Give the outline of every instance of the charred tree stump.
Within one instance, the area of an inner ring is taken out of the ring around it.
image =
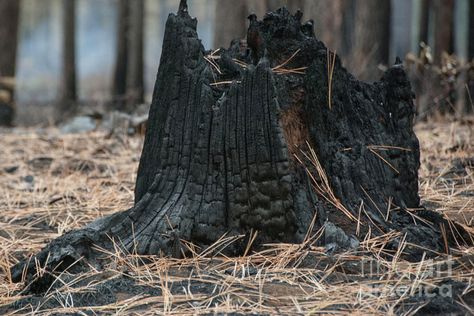
[[[374,84],[359,82],[341,66],[340,60],[314,37],[312,23],[301,24],[301,11],[292,16],[285,8],[267,14],[261,22],[252,18],[247,47],[238,40],[228,49],[205,51],[196,32],[197,21],[188,15],[186,1],[181,1],[178,15],[171,14],[167,21],[162,53],[137,180],[133,208],[96,221],[81,230],[70,232],[50,243],[32,260],[18,264],[12,271],[14,281],[19,281],[23,273],[32,279],[35,272],[35,261],[59,272],[79,261],[101,267],[101,254],[93,245],[111,249],[113,240],[127,250],[143,254],[158,254],[181,256],[186,253],[182,239],[203,247],[213,243],[223,235],[249,235],[253,231],[259,231],[254,245],[270,242],[302,242],[315,217],[314,231],[324,227],[323,243],[333,250],[355,248],[368,232],[378,236],[392,231],[401,233],[387,247],[395,251],[403,238],[408,243],[404,250],[408,258],[417,259],[424,251],[443,252],[445,244],[440,231],[451,227],[441,215],[420,208],[418,192],[419,144],[413,129],[413,93],[401,64],[394,65]],[[243,254],[246,244],[244,239],[227,247],[226,252],[236,255]],[[460,229],[448,235],[448,244],[458,233],[457,239],[467,238]],[[48,282],[46,274],[35,283],[39,290]]]

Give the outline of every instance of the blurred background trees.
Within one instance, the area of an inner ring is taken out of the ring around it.
[[[58,115],[61,116],[74,111],[77,104],[77,86],[76,63],[76,0],[67,0],[62,3],[62,54],[63,52],[62,61],[62,73],[60,91],[60,97],[58,101]]]
[[[0,0],[0,125],[11,125],[13,121],[15,111],[14,96],[16,62],[18,39],[19,16],[20,4],[20,0]]]
[[[129,111],[135,106],[144,102],[144,82],[143,73],[144,63],[143,59],[144,41],[144,24],[145,4],[145,0],[118,0],[118,10],[116,40],[116,51],[115,66],[113,82],[111,107],[116,110]]]
[[[133,108],[136,104],[140,104],[144,102],[144,26],[145,0],[131,0],[130,7],[130,24],[129,35],[130,33],[129,43],[130,51],[128,56],[129,60],[127,75],[127,102],[128,108]]]
[[[114,73],[112,91],[112,96],[115,100],[113,101],[118,104],[117,108],[122,108],[124,107],[127,83],[127,72],[129,57],[128,55],[129,47],[128,43],[129,35],[130,13],[129,0],[118,0],[117,7],[118,14],[116,25],[117,23],[116,40],[116,52]]]
[[[32,124],[46,122],[55,111],[60,117],[79,111],[84,106],[129,111],[150,100],[160,56],[164,27],[168,13],[176,11],[179,0],[0,0],[0,99],[3,105],[0,109],[0,124],[10,124],[16,99],[17,123]],[[346,67],[359,78],[369,81],[378,79],[387,65],[394,62],[396,56],[404,57],[417,94],[417,104],[420,117],[428,116],[437,109],[444,108],[446,112],[462,113],[472,108],[471,98],[474,93],[474,67],[469,63],[474,57],[474,0],[214,0],[201,0],[189,2],[191,13],[197,17],[200,36],[206,48],[227,47],[232,39],[245,38],[248,14],[255,13],[260,17],[268,10],[285,5],[293,12],[299,8],[304,11],[304,20],[313,19],[316,34],[330,49],[338,53]]]
[[[391,15],[391,1],[369,0],[356,0],[354,18],[355,21],[353,38],[353,45],[349,57],[352,62],[352,68],[356,69],[355,74],[364,80],[374,80],[379,74],[378,65],[383,64],[385,65],[389,63],[390,49]]]

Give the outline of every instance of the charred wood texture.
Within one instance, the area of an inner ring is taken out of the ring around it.
[[[449,232],[450,225],[438,214],[420,209],[418,190],[419,146],[413,127],[414,104],[410,84],[401,65],[397,64],[387,70],[381,81],[371,84],[359,82],[342,67],[339,59],[314,37],[312,24],[301,24],[301,11],[292,16],[285,8],[266,14],[262,21],[254,20],[253,31],[258,38],[257,55],[237,41],[227,50],[205,51],[196,31],[197,21],[188,15],[186,3],[182,1],[177,15],[171,14],[167,21],[162,53],[136,185],[135,206],[129,210],[101,219],[78,231],[71,232],[53,241],[28,264],[23,262],[13,268],[13,279],[19,281],[24,270],[30,279],[34,274],[35,261],[62,269],[82,258],[90,264],[101,267],[101,255],[91,246],[95,244],[107,249],[112,247],[111,239],[126,250],[144,254],[186,255],[183,239],[204,248],[225,235],[248,235],[253,231],[259,231],[254,246],[269,242],[302,242],[315,215],[314,231],[325,227],[322,243],[332,250],[356,247],[369,231],[374,236],[396,231],[401,237],[386,246],[394,252],[403,238],[409,243],[405,250],[408,258],[419,258],[424,251],[442,252],[445,245],[440,232],[442,226]],[[232,255],[242,254],[247,244],[244,239],[228,246],[225,251]],[[44,274],[33,286],[40,291],[49,280]]]

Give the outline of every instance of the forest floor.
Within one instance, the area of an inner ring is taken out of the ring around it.
[[[56,129],[17,129],[0,131],[0,278],[0,314],[34,314],[38,315],[91,314],[225,314],[229,313],[280,314],[344,313],[374,314],[453,313],[474,314],[474,248],[451,249],[450,255],[440,253],[438,257],[410,263],[400,258],[400,253],[389,256],[383,253],[383,245],[396,236],[367,237],[357,251],[330,255],[311,238],[303,245],[278,244],[268,245],[261,251],[236,258],[226,258],[219,251],[236,238],[224,238],[202,253],[185,259],[146,257],[118,252],[110,253],[111,263],[104,271],[93,271],[79,276],[63,274],[45,295],[37,296],[22,291],[25,285],[10,282],[9,269],[20,259],[38,252],[46,243],[67,231],[81,227],[95,219],[132,206],[134,185],[143,138],[107,134],[102,132],[63,135]],[[415,128],[421,144],[420,194],[426,207],[440,212],[472,229],[474,216],[474,119],[459,121],[419,123]]]

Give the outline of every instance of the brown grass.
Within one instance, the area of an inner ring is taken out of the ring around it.
[[[86,274],[70,278],[57,289],[47,292],[41,304],[34,304],[22,310],[8,309],[7,313],[18,315],[32,314],[41,315],[76,313],[129,315],[166,314],[187,315],[237,312],[242,313],[290,314],[342,313],[383,315],[397,313],[414,314],[423,304],[412,300],[421,288],[436,288],[442,281],[455,280],[472,284],[463,291],[471,291],[474,274],[469,258],[474,255],[474,249],[459,249],[451,260],[465,263],[448,274],[444,271],[433,275],[430,271],[451,259],[441,253],[438,259],[409,263],[400,258],[401,250],[395,254],[384,254],[383,246],[393,238],[404,238],[397,233],[374,237],[368,233],[357,251],[330,256],[314,242],[324,233],[320,231],[314,236],[308,235],[304,244],[269,244],[260,252],[248,252],[244,257],[228,258],[218,252],[223,246],[241,237],[224,237],[202,253],[180,260],[153,256],[143,257],[118,251],[108,253],[113,260],[105,270],[100,272],[92,270]],[[9,278],[9,269],[20,257],[34,254],[49,241],[66,231],[80,227],[98,218],[132,206],[134,182],[142,140],[138,138],[106,137],[98,132],[85,135],[61,135],[54,129],[39,131],[18,129],[11,133],[1,133],[0,185],[0,308],[27,296],[20,291],[24,284],[13,284]],[[436,124],[426,123],[417,126],[416,130],[422,144],[420,192],[423,202],[452,219],[472,226],[474,211],[473,197],[474,189],[473,165],[461,163],[474,158],[472,125],[445,122]],[[139,294],[116,293],[116,302],[112,304],[81,307],[74,301],[75,293],[94,293],[96,285],[122,277],[126,274],[138,284],[161,291],[161,295],[152,295],[145,291]],[[302,143],[304,131],[296,129],[297,134],[289,136],[294,144]],[[457,295],[453,300],[472,312],[472,307]],[[380,269],[371,273],[367,265],[377,259]],[[52,309],[44,306],[47,301],[58,301],[61,307]],[[200,291],[195,284],[210,287],[211,291]],[[403,285],[407,291],[399,295],[393,293]],[[18,166],[18,171],[10,174],[5,169]],[[29,175],[35,177],[32,183],[25,181]],[[188,245],[195,252],[195,246]],[[374,288],[381,290],[374,294]],[[91,281],[79,284],[83,280]]]
[[[440,212],[444,213],[451,219],[472,226],[474,217],[474,122],[472,118],[461,122],[435,122],[420,124],[416,127],[417,134],[420,139],[421,150],[420,187],[420,193],[424,202],[430,205]]]

